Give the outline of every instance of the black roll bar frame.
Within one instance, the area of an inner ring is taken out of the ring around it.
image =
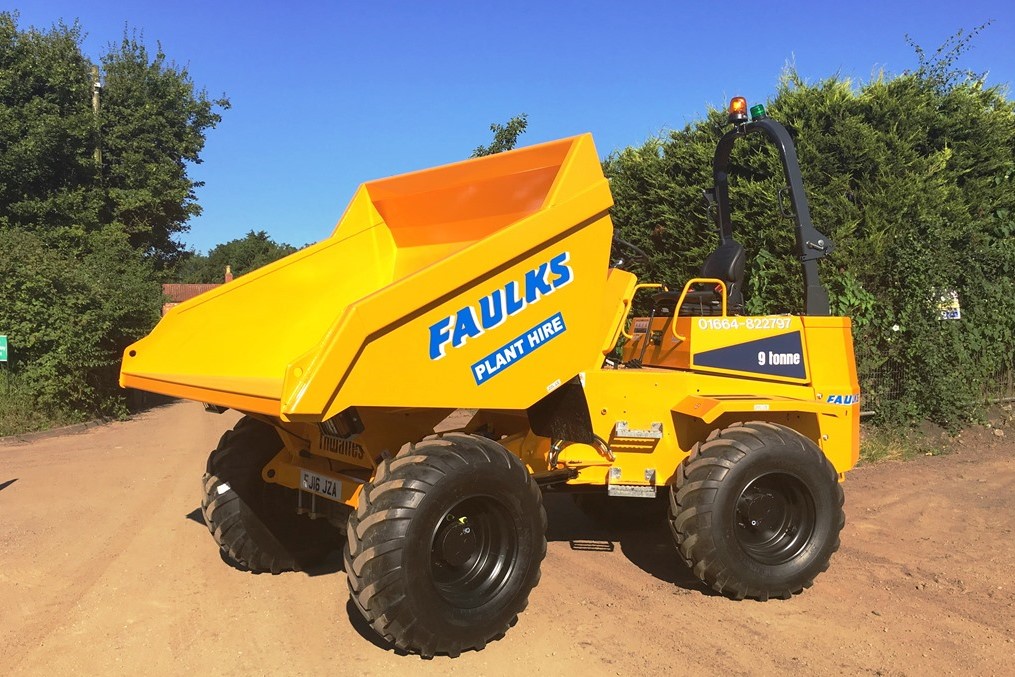
[[[828,294],[820,279],[817,262],[833,251],[833,245],[829,238],[817,230],[812,223],[794,143],[789,133],[783,125],[769,118],[763,118],[739,124],[722,136],[717,145],[713,161],[714,188],[710,191],[715,201],[715,220],[722,245],[733,240],[733,227],[731,217],[728,180],[730,156],[734,143],[739,139],[754,133],[760,133],[776,145],[788,183],[789,193],[795,224],[795,254],[802,264],[804,277],[805,314],[810,315],[826,316],[830,314]]]

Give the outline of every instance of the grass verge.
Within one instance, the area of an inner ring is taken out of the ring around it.
[[[931,424],[927,424],[914,428],[877,427],[872,425],[864,424],[861,429],[860,459],[862,463],[873,463],[889,460],[909,460],[918,456],[936,456],[948,453],[953,441],[946,431]]]

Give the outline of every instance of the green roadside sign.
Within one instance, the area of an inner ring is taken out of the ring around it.
[[[8,341],[6,335],[0,335],[0,362],[8,362]]]

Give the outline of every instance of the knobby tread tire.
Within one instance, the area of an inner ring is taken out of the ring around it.
[[[357,509],[348,519],[345,565],[351,600],[376,633],[400,650],[429,657],[442,653],[455,658],[463,651],[483,649],[487,643],[504,635],[527,605],[528,595],[539,582],[539,566],[546,553],[546,518],[539,489],[520,460],[489,439],[460,433],[446,433],[403,448],[394,458],[381,461],[374,478],[362,491]],[[501,490],[505,503],[514,506],[521,555],[513,564],[511,578],[501,586],[511,593],[478,609],[459,608],[427,594],[435,585],[431,579],[412,580],[412,572],[420,569],[420,557],[429,557],[429,538],[440,518],[432,524],[426,520],[473,494],[485,491],[495,496]],[[470,622],[460,621],[464,613]]]
[[[793,429],[766,422],[736,423],[725,429],[713,431],[705,442],[695,445],[690,456],[679,467],[670,495],[670,527],[681,558],[697,577],[717,592],[737,600],[748,598],[764,601],[772,597],[786,599],[812,585],[815,577],[828,569],[830,556],[839,549],[839,534],[845,523],[844,495],[834,468],[814,443]],[[775,456],[798,469],[810,480],[809,488],[818,506],[814,542],[798,560],[775,566],[764,566],[736,546],[732,525],[719,524],[715,513],[731,514],[727,502],[736,500],[734,483],[742,483],[754,473],[780,472]]]
[[[296,514],[296,492],[290,489],[265,483],[261,476],[262,468],[282,449],[282,442],[274,428],[256,419],[244,416],[233,429],[223,434],[216,449],[210,454],[202,481],[203,494],[202,513],[206,524],[225,556],[240,568],[255,573],[277,574],[288,571],[299,571],[318,562],[341,545],[340,533],[324,520],[313,520]]]

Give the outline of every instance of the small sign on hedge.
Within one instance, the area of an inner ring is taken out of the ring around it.
[[[956,291],[947,291],[939,296],[938,303],[939,318],[943,320],[957,320],[961,319],[961,312],[958,294]]]
[[[8,362],[8,341],[6,335],[0,335],[0,362]]]

